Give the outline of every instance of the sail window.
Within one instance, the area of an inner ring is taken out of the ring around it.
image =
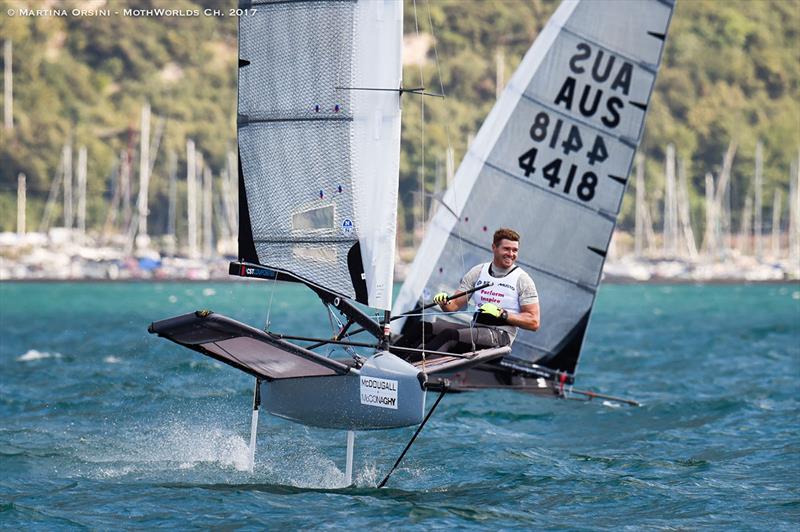
[[[292,229],[296,231],[310,231],[332,229],[334,217],[334,205],[329,205],[324,207],[316,208],[292,214]]]

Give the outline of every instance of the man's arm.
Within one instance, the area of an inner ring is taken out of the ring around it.
[[[533,304],[522,305],[519,313],[513,313],[509,312],[506,320],[508,324],[528,330],[537,331],[540,325],[540,312],[539,303],[531,303]]]
[[[462,309],[467,306],[469,296],[465,295],[448,301],[443,304],[439,305],[442,310],[446,312],[454,312]]]
[[[466,273],[462,279],[456,293],[461,292],[465,292],[474,288],[479,278],[482,265],[478,264]],[[442,310],[446,312],[453,312],[461,310],[467,306],[471,295],[464,295],[439,305]]]

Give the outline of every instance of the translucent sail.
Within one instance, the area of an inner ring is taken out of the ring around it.
[[[397,313],[413,308],[420,298],[427,300],[439,290],[453,291],[464,272],[475,264],[491,260],[490,245],[494,229],[511,226],[521,234],[519,265],[533,277],[539,291],[542,319],[539,332],[519,331],[511,356],[571,373],[575,370],[612,232],[619,212],[634,154],[642,135],[645,118],[674,5],[671,0],[565,0],[532,45],[475,138],[431,223],[394,308]]]
[[[299,1],[252,1],[253,14],[240,18],[239,59],[238,129],[240,168],[240,257],[281,271],[376,308],[391,308],[399,165],[400,119],[399,89],[401,79],[402,5],[401,0]]]

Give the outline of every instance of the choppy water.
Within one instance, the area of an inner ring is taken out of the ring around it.
[[[205,307],[263,327],[269,302],[267,284],[4,284],[0,293],[0,527],[32,529],[195,527],[254,528],[361,527],[596,529],[725,529],[796,530],[800,515],[800,285],[724,286],[603,286],[577,377],[579,387],[635,397],[643,408],[616,408],[602,404],[537,399],[513,392],[496,391],[448,396],[386,489],[374,489],[411,435],[413,428],[356,435],[355,488],[343,488],[345,433],[311,429],[262,414],[255,474],[246,472],[252,378],[146,333],[150,321]],[[273,330],[324,335],[328,324],[314,297],[300,287],[278,285],[270,313]]]

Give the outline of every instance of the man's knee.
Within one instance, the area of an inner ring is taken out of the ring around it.
[[[460,335],[458,329],[447,329],[438,334],[437,337],[441,337],[442,339],[450,341],[451,340],[458,340]]]
[[[506,331],[489,327],[475,327],[471,329],[464,329],[460,331],[459,342],[467,344],[475,344],[476,348],[498,347],[505,346],[510,344],[510,337]]]
[[[498,337],[496,346],[500,347],[510,345],[511,341],[510,336],[507,331],[503,330],[496,330]]]

